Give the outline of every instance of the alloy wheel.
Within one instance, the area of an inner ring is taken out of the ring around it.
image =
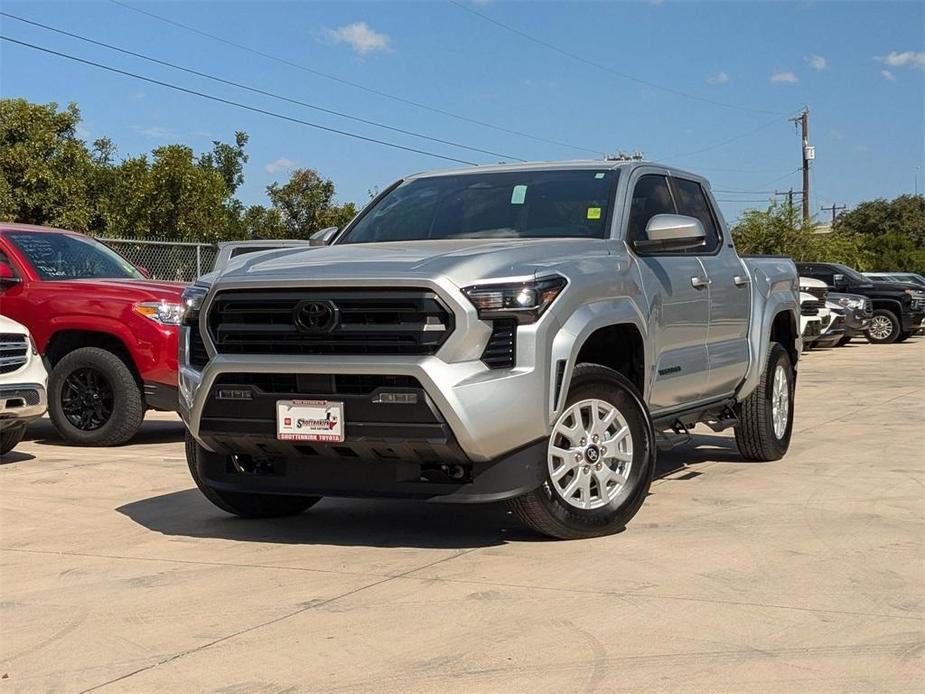
[[[93,431],[105,425],[112,417],[114,405],[114,396],[112,386],[103,373],[91,367],[83,367],[71,372],[64,381],[61,394],[61,402],[63,413],[70,424],[83,431]]]
[[[627,483],[633,459],[633,438],[625,417],[614,405],[599,399],[587,399],[572,404],[557,419],[549,442],[547,459],[549,476],[548,486],[570,506],[584,510],[600,508],[614,500]]]
[[[872,318],[868,331],[871,336],[878,340],[884,340],[889,338],[893,331],[893,323],[885,316],[879,315]]]
[[[784,437],[787,427],[789,419],[789,414],[790,392],[789,381],[783,365],[779,364],[776,367],[772,387],[771,399],[772,401],[772,421],[775,436],[780,440]]]

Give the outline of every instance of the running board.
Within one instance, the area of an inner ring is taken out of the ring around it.
[[[671,427],[671,431],[658,431],[656,434],[656,447],[658,451],[663,452],[669,451],[690,441],[691,437],[687,428],[680,420],[676,420]]]
[[[698,423],[705,423],[715,431],[721,431],[736,424],[737,420],[735,409],[736,402],[734,398],[729,398],[699,405],[670,413],[653,415],[653,425],[656,431],[672,430],[676,432],[676,425],[680,423],[685,433],[692,427]]]

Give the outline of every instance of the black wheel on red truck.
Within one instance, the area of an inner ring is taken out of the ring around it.
[[[71,351],[59,360],[52,369],[49,380],[49,416],[58,433],[69,443],[90,446],[113,446],[126,443],[135,435],[142,422],[145,408],[142,393],[135,375],[122,358],[110,351],[97,347],[85,347]]]

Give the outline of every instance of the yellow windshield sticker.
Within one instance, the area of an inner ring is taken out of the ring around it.
[[[587,211],[587,219],[601,219],[601,207],[589,207]]]

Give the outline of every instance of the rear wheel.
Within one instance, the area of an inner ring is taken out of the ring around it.
[[[893,312],[885,309],[876,309],[873,314],[870,325],[866,332],[866,336],[869,342],[876,344],[887,344],[895,342],[899,336],[901,331],[901,326],[898,318]]]
[[[53,367],[49,380],[49,416],[58,433],[66,440],[79,445],[98,446],[113,446],[125,443],[135,435],[143,420],[144,404],[141,391],[132,371],[119,356],[105,349],[94,347],[83,347],[67,354]]]
[[[653,474],[655,458],[654,434],[647,410],[631,382],[616,371],[596,365],[583,364],[576,366],[564,409],[556,421],[547,446],[546,481],[536,490],[508,502],[510,510],[527,526],[543,534],[562,539],[577,539],[606,535],[621,531],[638,511],[647,495]]]
[[[792,432],[794,403],[794,374],[789,355],[780,343],[773,343],[768,358],[768,362],[756,388],[739,406],[738,423],[735,427],[735,439],[740,452],[746,459],[756,461],[771,461],[780,459],[788,450]]]
[[[17,423],[4,426],[0,432],[0,455],[5,454],[13,450],[20,442],[24,436],[26,428],[25,424],[21,424]]]
[[[199,475],[198,464],[219,460],[223,462],[226,457],[206,450],[197,443],[187,430],[185,442],[185,450],[189,469],[194,481],[199,489],[208,500],[225,512],[245,518],[265,518],[290,516],[299,514],[320,501],[322,497],[312,496],[298,496],[220,491],[207,486]]]

